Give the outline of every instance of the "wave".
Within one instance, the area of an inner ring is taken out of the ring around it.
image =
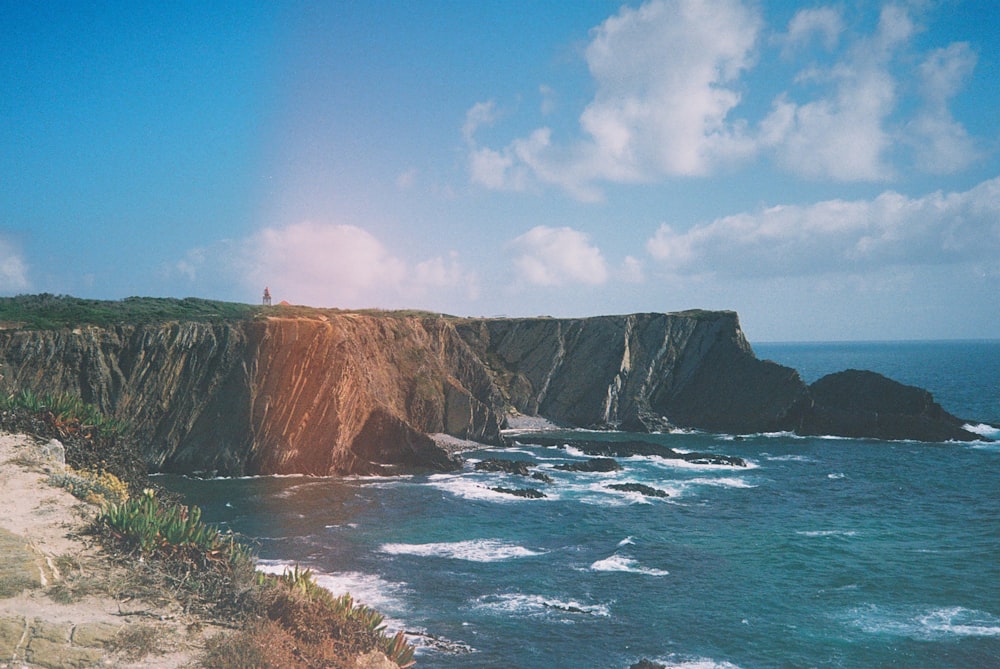
[[[760,466],[751,460],[745,460],[745,465],[714,464],[693,462],[678,458],[666,458],[655,455],[632,455],[621,459],[625,461],[648,463],[666,469],[683,469],[705,471],[745,471],[749,469],[755,469]]]
[[[742,478],[736,477],[725,477],[713,478],[701,477],[687,480],[685,483],[700,485],[746,489],[756,488],[757,485],[749,482]]]
[[[376,575],[357,572],[324,572],[312,570],[313,582],[338,596],[349,592],[355,601],[376,609],[385,616],[388,628],[394,631],[403,630],[407,626],[400,620],[390,616],[403,613],[408,609],[402,599],[408,593],[407,583],[388,581]],[[266,573],[280,575],[297,566],[301,569],[304,565],[294,562],[277,560],[257,559],[257,570]]]
[[[843,479],[847,476],[841,472],[837,472],[833,473],[827,474],[827,478],[833,480],[838,480]]]
[[[589,604],[578,602],[574,600],[563,600],[536,594],[512,593],[489,595],[477,598],[474,603],[475,608],[502,614],[513,614],[523,617],[550,616],[554,615],[562,617],[585,615],[604,617],[610,616],[610,607],[606,604]]]
[[[544,551],[535,551],[518,545],[492,539],[466,540],[465,541],[418,544],[390,543],[384,544],[379,548],[382,552],[394,555],[410,555],[426,557],[440,557],[477,562],[495,562],[544,554]]]
[[[495,478],[489,479],[487,475],[479,475],[467,472],[463,474],[435,474],[428,477],[428,484],[435,488],[449,493],[463,499],[472,500],[509,503],[517,502],[524,503],[536,503],[543,502],[547,498],[537,499],[529,499],[493,490],[490,485],[484,484],[487,480],[498,480]]]
[[[774,455],[767,453],[761,453],[762,457],[769,461],[780,462],[797,462],[812,463],[817,461],[809,456],[798,454]]]
[[[847,614],[852,625],[867,633],[902,636],[918,640],[936,640],[947,637],[993,637],[1000,636],[1000,617],[988,613],[959,606],[926,608],[899,608],[883,607],[873,604],[849,610]]]
[[[984,423],[980,423],[978,424],[966,424],[962,426],[965,430],[981,436],[991,440],[1000,440],[1000,427]]]
[[[853,530],[817,530],[813,531],[796,531],[797,535],[809,537],[827,537],[832,536],[853,537],[857,535],[857,532]]]
[[[590,567],[591,571],[610,572],[621,572],[634,573],[655,576],[664,576],[669,574],[669,571],[652,568],[641,567],[635,559],[616,554],[602,560],[595,561]]]
[[[654,660],[657,664],[661,664],[667,669],[740,669],[738,666],[727,661],[714,660],[707,658],[679,658],[674,655],[663,658],[658,658]]]

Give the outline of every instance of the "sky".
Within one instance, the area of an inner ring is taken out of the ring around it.
[[[199,297],[257,304],[266,285],[276,301],[340,308],[413,308],[466,316],[583,316],[705,308],[736,310],[749,341],[799,341],[1000,338],[1000,2],[951,0],[791,2],[768,0],[685,0],[542,2],[511,0],[391,2],[0,2],[0,296],[45,292],[106,300],[132,296]]]

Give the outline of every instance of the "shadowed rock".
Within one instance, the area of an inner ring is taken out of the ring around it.
[[[643,484],[633,483],[624,483],[620,484],[610,484],[605,487],[625,492],[636,492],[648,496],[661,498],[665,498],[669,496],[666,492]]]
[[[547,497],[544,493],[538,490],[529,488],[518,489],[514,489],[502,487],[492,487],[491,490],[496,492],[529,499],[538,499]]]
[[[555,468],[563,471],[582,472],[607,472],[618,471],[622,469],[619,463],[615,460],[611,458],[592,458],[584,462],[576,462],[556,465]]]

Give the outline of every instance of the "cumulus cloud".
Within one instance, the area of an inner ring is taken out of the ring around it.
[[[224,240],[210,246],[193,249],[170,268],[169,274],[203,285],[221,286],[236,283],[255,292],[268,285],[276,298],[299,304],[346,308],[369,307],[443,307],[446,299],[474,300],[478,297],[479,283],[476,273],[465,268],[456,253],[419,260],[405,260],[392,253],[376,236],[358,226],[308,221],[289,225],[267,227],[242,240]]]
[[[776,45],[787,60],[808,53],[807,65],[766,100],[754,100],[746,75],[760,58],[776,55],[759,49],[764,28],[758,4],[741,0],[649,0],[637,8],[625,7],[593,29],[583,54],[596,92],[578,116],[578,139],[560,142],[552,128],[541,126],[498,147],[480,141],[476,132],[499,121],[495,101],[479,102],[468,110],[462,130],[468,149],[470,181],[493,190],[523,191],[553,185],[582,201],[600,201],[605,183],[648,183],[674,176],[705,176],[762,155],[773,155],[778,166],[803,178],[877,182],[893,180],[904,168],[939,173],[959,171],[977,158],[976,143],[949,111],[949,103],[975,66],[975,53],[962,42],[921,55],[913,37],[923,30],[906,6],[886,3],[871,34],[849,30],[840,8],[821,6],[797,11],[784,30],[763,45]],[[548,101],[551,88],[542,85],[542,117],[553,113]],[[744,117],[760,101],[769,110],[752,119]]]
[[[844,29],[843,22],[840,12],[836,9],[831,7],[819,7],[798,11],[789,22],[787,33],[781,40],[784,44],[782,54],[786,57],[790,57],[796,51],[811,44],[817,39],[828,50],[832,50],[837,44]]]
[[[0,293],[12,294],[17,291],[27,289],[30,285],[28,278],[28,266],[18,249],[10,242],[0,236]]]
[[[542,286],[560,286],[570,284],[600,285],[607,281],[609,274],[606,262],[600,250],[591,244],[588,234],[567,227],[557,228],[537,226],[512,241],[508,246],[508,251],[513,257],[513,264],[521,281]]]
[[[919,67],[922,92],[926,101],[926,106],[910,125],[918,164],[926,171],[934,173],[950,173],[963,168],[980,157],[975,144],[962,125],[953,118],[948,105],[951,98],[960,91],[976,65],[977,57],[968,43],[954,43],[947,47],[932,51]]]
[[[891,178],[893,171],[886,154],[892,145],[892,136],[885,123],[897,104],[897,82],[888,69],[897,49],[913,35],[917,29],[904,9],[889,5],[882,11],[876,33],[854,45],[846,57],[827,70],[813,69],[799,75],[800,81],[832,85],[832,92],[806,103],[796,103],[785,93],[775,100],[772,111],[761,123],[761,144],[774,148],[782,165],[797,173],[812,178],[828,177],[846,181],[861,180],[876,181]],[[796,24],[801,12],[792,21],[788,34],[804,29]]]
[[[496,119],[491,103],[479,103],[469,110],[462,133],[471,146],[471,180],[494,189],[523,189],[527,177],[563,187],[581,200],[600,197],[593,181],[642,182],[664,175],[694,175],[707,173],[715,164],[750,154],[754,147],[742,124],[729,122],[728,115],[741,99],[734,82],[751,65],[752,51],[761,27],[759,15],[736,0],[652,0],[635,9],[626,6],[595,29],[584,56],[596,86],[596,94],[578,119],[586,138],[569,146],[553,146],[550,128],[541,128],[499,150],[477,147],[474,136],[477,128]]]
[[[777,206],[758,212],[728,216],[681,232],[664,223],[647,243],[647,250],[671,274],[711,274],[741,277],[773,277],[883,269],[892,266],[993,262],[1000,253],[1000,176],[961,193],[935,193],[914,199],[889,190],[872,200],[830,200],[806,206]]]

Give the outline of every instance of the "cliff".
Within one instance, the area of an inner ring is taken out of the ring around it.
[[[268,473],[385,473],[416,468],[448,469],[456,463],[427,436],[436,432],[491,444],[502,444],[501,430],[510,411],[574,426],[648,431],[677,426],[736,433],[797,429],[801,432],[931,440],[976,438],[926,396],[901,401],[899,415],[876,405],[886,398],[913,394],[903,386],[872,383],[864,406],[849,406],[838,400],[870,377],[839,379],[828,388],[819,382],[810,390],[793,370],[755,357],[734,313],[697,311],[572,319],[457,319],[315,310],[307,315],[200,322],[92,326],[52,330],[0,329],[0,393],[22,389],[75,394],[133,425],[138,442],[148,445],[144,457],[152,471],[211,471],[230,475]]]
[[[755,357],[741,330],[736,313],[694,311],[671,314],[643,314],[575,319],[508,319],[466,320],[455,327],[469,345],[490,368],[510,405],[523,414],[538,415],[573,426],[646,431],[674,426],[743,433],[780,429],[789,424],[791,412],[806,400],[807,388],[794,370]]]
[[[90,327],[54,331],[0,330],[0,385],[5,393],[24,388],[39,392],[71,393],[132,424],[139,442],[148,445],[145,459],[153,471],[214,471],[230,475],[265,473],[375,473],[415,467],[448,468],[455,464],[427,435],[436,432],[491,443],[500,443],[497,394],[488,373],[444,320],[344,314],[335,317],[252,320],[221,324],[191,322],[141,326]]]

